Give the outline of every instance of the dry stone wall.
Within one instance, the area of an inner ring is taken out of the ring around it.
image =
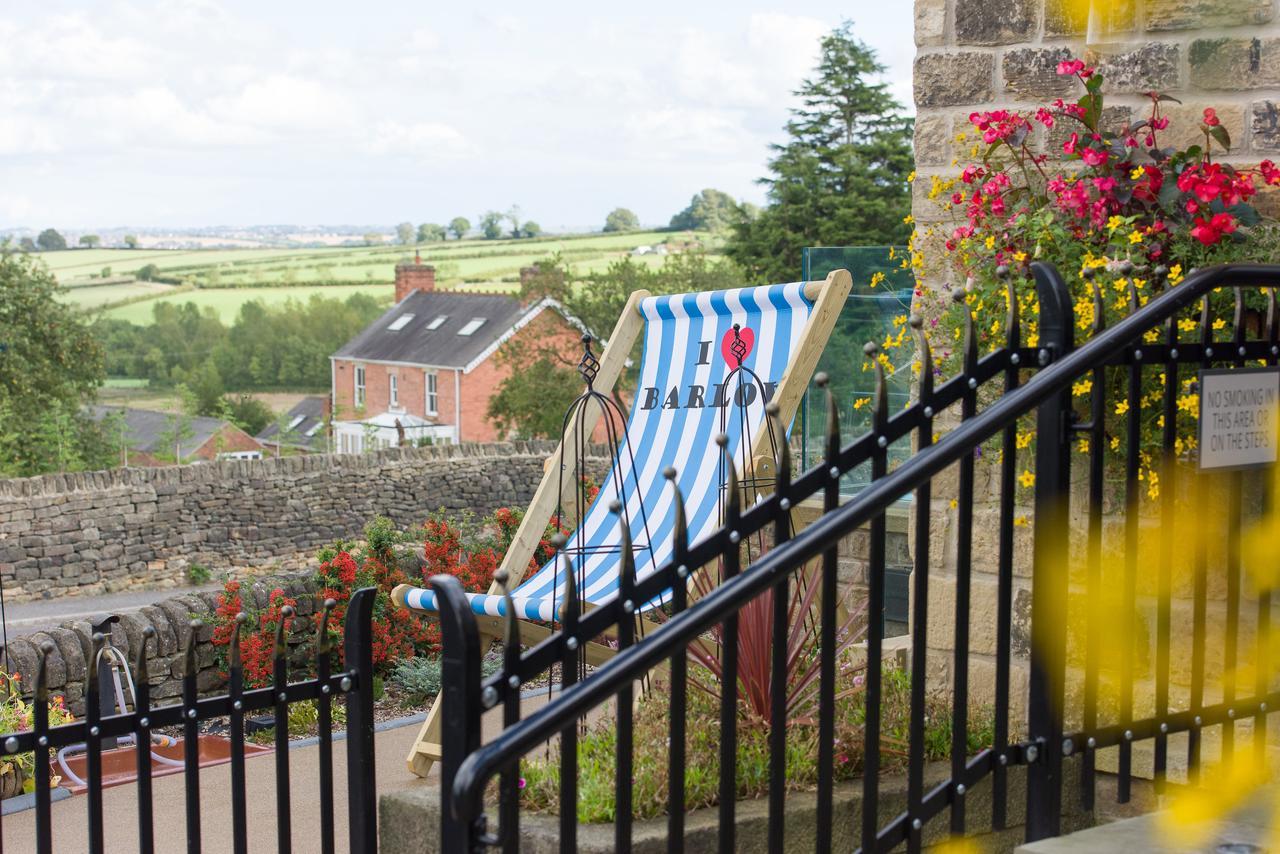
[[[530,501],[553,447],[550,443],[505,444],[391,449],[364,455],[318,455],[256,461],[232,461],[160,468],[135,468],[0,481],[0,578],[8,602],[73,594],[90,595],[138,586],[161,587],[177,585],[193,563],[213,570],[306,567],[315,548],[340,538],[357,538],[368,519],[383,514],[402,526],[416,525],[437,508],[486,514],[501,506],[524,507]]]

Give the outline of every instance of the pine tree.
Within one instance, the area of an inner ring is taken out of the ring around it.
[[[912,121],[882,83],[869,82],[884,71],[873,50],[854,37],[851,22],[846,22],[822,39],[821,58],[814,72],[794,94],[800,100],[785,128],[789,140],[772,146],[771,176],[760,180],[768,187],[769,205],[754,219],[739,222],[725,251],[755,279],[791,282],[801,271],[801,249],[805,246],[905,244],[911,230],[904,220],[911,208],[907,177],[913,168]]]

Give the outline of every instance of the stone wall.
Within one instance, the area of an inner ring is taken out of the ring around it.
[[[177,585],[193,563],[212,569],[296,568],[308,565],[315,548],[341,538],[358,538],[365,523],[380,514],[405,527],[420,524],[429,512],[441,508],[486,514],[501,506],[524,507],[530,502],[553,446],[550,442],[391,449],[364,455],[319,455],[153,468],[134,468],[0,481],[0,579],[9,602],[74,594],[91,595],[137,586],[162,587]]]
[[[926,262],[925,283],[939,284],[928,263],[940,254],[942,240],[954,225],[930,196],[934,178],[953,178],[964,164],[975,161],[970,113],[998,108],[1029,110],[1058,98],[1077,99],[1079,82],[1056,74],[1057,63],[1074,55],[1098,67],[1106,79],[1104,125],[1117,128],[1146,115],[1150,102],[1145,92],[1159,90],[1182,101],[1161,106],[1171,123],[1161,143],[1183,146],[1204,141],[1199,126],[1204,108],[1213,106],[1234,143],[1230,154],[1214,159],[1248,165],[1280,155],[1280,0],[983,0],[915,0],[916,179],[913,212]],[[978,465],[976,488],[968,669],[971,699],[983,705],[994,700],[998,487],[994,466]],[[953,687],[956,556],[956,473],[954,468],[934,482],[927,642],[930,687]],[[1011,713],[1015,724],[1024,719],[1027,696],[1031,586],[1031,507],[1016,510],[1024,523],[1016,528],[1013,593]],[[1136,714],[1150,713],[1153,689],[1149,664],[1154,654],[1154,603],[1150,583],[1140,581]],[[1185,640],[1191,615],[1186,589],[1176,589],[1174,599],[1175,645]],[[1185,701],[1188,677],[1185,655],[1175,648],[1172,704]],[[1210,639],[1222,637],[1223,591],[1210,589],[1208,615]],[[1151,554],[1160,535],[1157,518],[1145,518],[1142,527],[1140,554]],[[1091,607],[1075,577],[1068,615],[1074,621]],[[1035,146],[1044,151],[1061,149],[1061,125],[1051,133],[1038,128]],[[1252,643],[1254,603],[1242,603],[1241,646]],[[1258,208],[1273,215],[1280,213],[1276,192],[1259,193]],[[1221,672],[1221,648],[1209,642],[1209,679]],[[1106,540],[1113,543],[1120,534],[1118,519],[1107,521]],[[1137,767],[1149,766],[1149,757],[1138,751]],[[1083,542],[1079,523],[1072,532],[1073,543]],[[1073,674],[1068,691],[1078,692],[1078,674]],[[1082,471],[1073,476],[1077,488],[1084,483]]]
[[[135,679],[135,665],[147,626],[157,633],[147,649],[152,702],[156,706],[172,704],[181,694],[185,650],[193,619],[203,623],[196,636],[197,687],[201,694],[217,693],[226,687],[226,675],[217,665],[212,637],[219,592],[204,592],[170,598],[120,616],[119,622],[111,627],[110,644],[125,654]],[[74,715],[83,716],[88,662],[92,655],[92,627],[88,621],[76,620],[26,636],[9,638],[2,663],[7,672],[19,674],[24,691],[34,690],[41,645],[52,642],[55,650],[49,655],[47,671],[51,693],[63,696]],[[242,585],[240,592],[246,610],[264,610],[271,592],[278,588],[297,600],[298,616],[293,620],[288,638],[292,659],[300,665],[303,657],[314,660],[316,600],[308,573],[257,578]],[[131,702],[131,695],[125,686],[126,701]]]

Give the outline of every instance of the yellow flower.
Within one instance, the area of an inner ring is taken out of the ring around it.
[[[909,174],[906,179],[909,184],[915,181],[917,175],[916,171],[912,170]]]
[[[911,224],[915,221],[913,215],[909,214],[903,218],[904,224]]]
[[[1108,230],[1113,232],[1125,224],[1124,218],[1114,215],[1108,219],[1107,226]]]
[[[950,509],[956,509],[958,505],[958,501],[954,498],[950,500],[949,505]]]
[[[870,287],[874,288],[879,284],[883,282],[885,278],[885,273],[878,271],[872,274],[870,281]]]
[[[1171,285],[1178,285],[1183,279],[1182,266],[1179,264],[1175,264],[1170,267],[1169,274],[1169,281]]]
[[[1073,384],[1072,391],[1073,396],[1079,397],[1087,395],[1092,391],[1092,381],[1089,379],[1083,379]]]
[[[1027,257],[1026,252],[1020,251],[1015,252],[1013,256],[1016,261],[1020,263],[1025,261]]]
[[[1127,400],[1123,400],[1116,404],[1115,411],[1115,415],[1125,415],[1129,410],[1129,404]]]
[[[1023,473],[1019,477],[1019,481],[1024,488],[1029,488],[1033,486],[1035,482],[1035,475],[1028,470],[1024,469]]]
[[[1212,327],[1215,331],[1224,329],[1226,327],[1226,323],[1225,319],[1219,318],[1213,321]]]
[[[1138,244],[1142,242],[1143,238],[1139,231],[1135,229],[1128,237],[1128,242],[1131,244]]]
[[[1148,489],[1147,492],[1149,499],[1154,500],[1159,497],[1158,474],[1154,469],[1147,472]]]
[[[1027,517],[1022,515],[1015,517],[1014,521],[1014,525],[1018,527],[1026,527],[1029,523]]]
[[[990,250],[994,249],[995,243],[995,237],[990,235],[986,237],[984,242],[987,249]]]
[[[1088,438],[1081,438],[1078,442],[1078,451],[1082,454],[1088,454],[1090,450],[1090,443]]]
[[[1030,446],[1033,435],[1031,432],[1019,432],[1016,436],[1016,447],[1019,449],[1024,449]]]
[[[1196,321],[1191,319],[1183,319],[1178,322],[1178,327],[1181,332],[1192,332],[1196,330],[1198,325]]]
[[[1177,403],[1178,410],[1185,412],[1194,418],[1198,418],[1199,412],[1199,398],[1198,394],[1187,394],[1179,396]]]
[[[1153,344],[1158,342],[1160,337],[1160,333],[1158,329],[1153,329],[1143,334],[1145,343]]]
[[[1135,168],[1130,175],[1130,179],[1135,181],[1141,179],[1144,174],[1144,170],[1141,168]]]
[[[866,397],[860,397],[854,401],[853,406],[856,411],[866,406],[870,402],[870,398]]]

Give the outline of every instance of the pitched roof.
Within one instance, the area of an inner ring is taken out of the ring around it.
[[[279,444],[304,448],[315,451],[325,451],[328,446],[328,436],[325,427],[326,397],[309,396],[304,398],[286,413],[281,421],[270,423],[254,437],[263,444],[275,444],[277,435],[284,427],[284,432],[279,438]]]
[[[541,309],[541,304],[525,308],[512,296],[434,291],[414,291],[333,354],[335,358],[395,362],[450,368],[465,368],[505,335],[525,316]]]
[[[173,432],[179,418],[172,413],[118,406],[94,405],[89,408],[90,417],[99,421],[109,415],[118,413],[123,415],[125,428],[124,441],[130,449],[145,453],[172,453]],[[185,416],[184,421],[189,425],[190,435],[181,439],[180,445],[184,456],[195,451],[211,439],[222,427],[231,426],[229,422],[215,418],[199,416]]]

